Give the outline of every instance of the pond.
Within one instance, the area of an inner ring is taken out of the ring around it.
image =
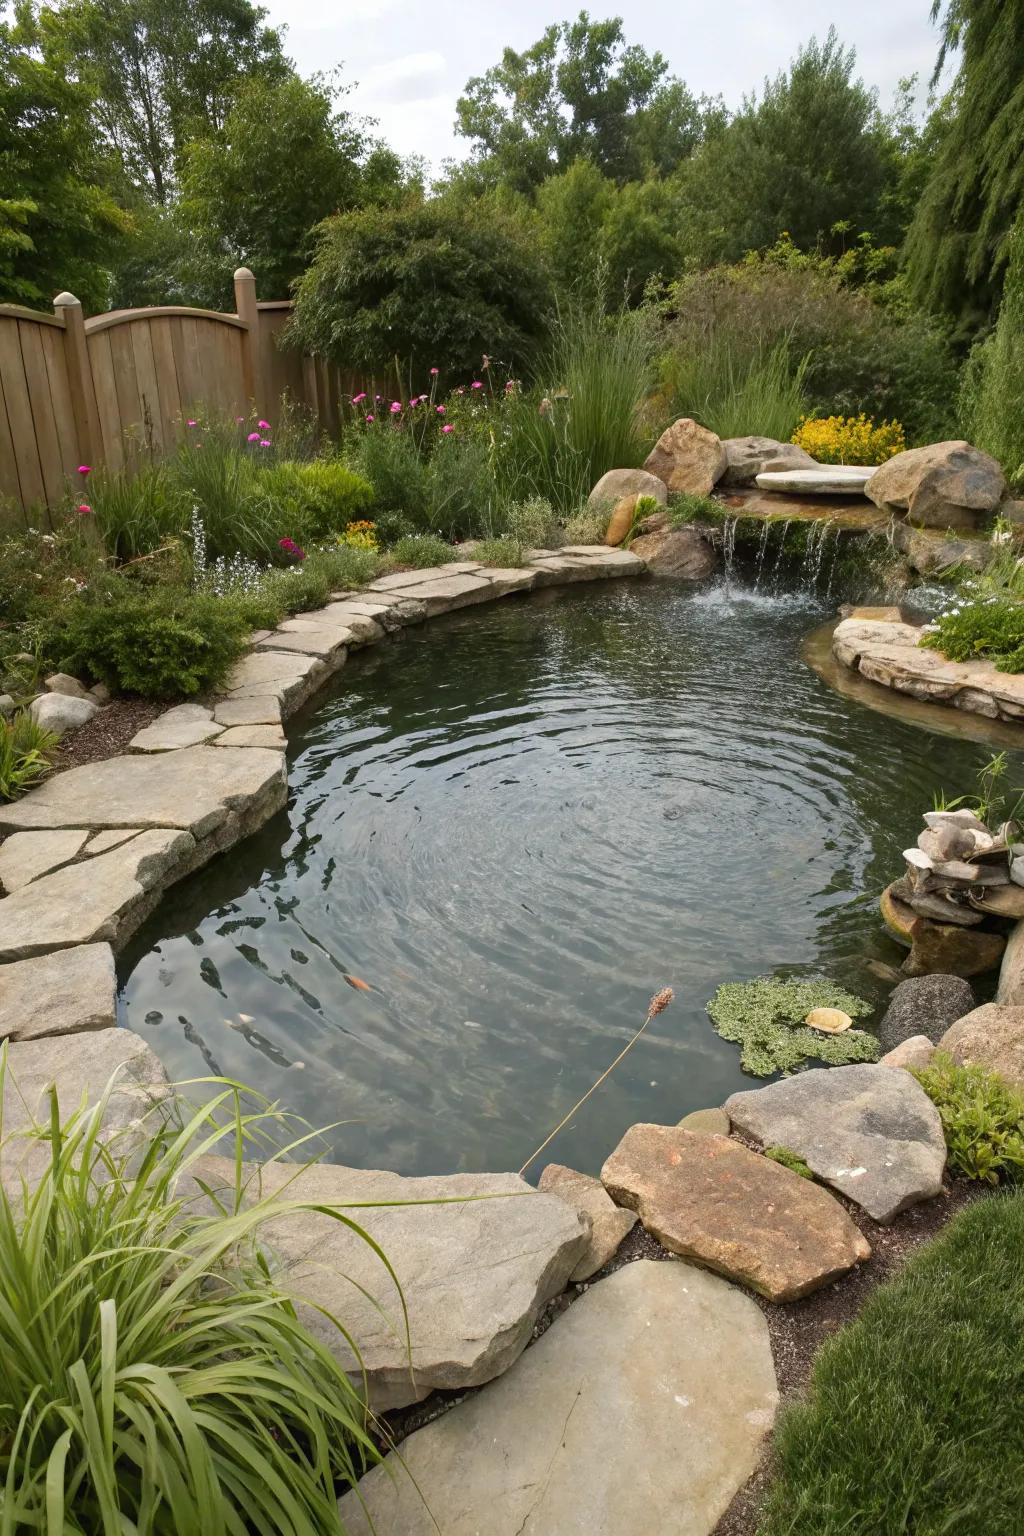
[[[677,998],[547,1152],[548,1158],[594,1172],[633,1121],[673,1122],[747,1084],[734,1047],[716,1036],[704,1008],[719,983],[774,972],[826,975],[877,1002],[887,990],[867,962],[902,958],[878,922],[877,899],[938,790],[967,790],[992,748],[876,711],[830,688],[800,656],[805,635],[835,610],[800,592],[767,596],[735,586],[638,581],[546,592],[451,616],[360,654],[290,727],[290,805],[258,834],[172,889],[122,959],[122,1020],[149,1041],[176,1079],[219,1073],[241,1079],[328,1132],[330,1158],[408,1173],[517,1168],[607,1066],[642,1020],[651,994],[669,984]]]

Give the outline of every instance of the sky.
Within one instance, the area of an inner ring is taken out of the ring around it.
[[[272,24],[287,24],[286,50],[304,76],[341,66],[343,79],[359,83],[345,103],[353,112],[379,119],[379,134],[403,155],[420,154],[437,170],[446,157],[463,158],[467,144],[454,133],[455,103],[467,80],[497,62],[506,44],[520,50],[535,42],[547,25],[576,16],[582,0],[505,0],[447,0],[441,5],[415,0],[347,0],[331,5],[319,0],[264,0]],[[926,85],[934,65],[939,38],[929,19],[929,0],[865,0],[841,7],[834,0],[646,0],[642,6],[622,0],[601,6],[592,0],[587,8],[593,18],[624,15],[627,40],[664,53],[670,68],[696,94],[722,95],[730,106],[788,65],[800,44],[813,35],[823,38],[834,21],[843,42],[856,46],[859,71],[867,83],[878,88],[883,106],[890,105],[900,78],[917,73]]]

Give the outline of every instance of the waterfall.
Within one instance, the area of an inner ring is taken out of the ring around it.
[[[823,566],[825,547],[829,536],[835,526],[831,517],[812,523],[809,529],[803,566],[806,584],[812,591],[817,589]],[[836,549],[838,552],[838,530],[836,530]]]
[[[765,518],[763,524],[756,557],[754,587],[755,591],[759,591],[771,525],[770,519]]]
[[[727,591],[732,583],[734,571],[737,527],[739,519],[734,516],[724,518],[722,541],[724,565],[724,578]]]
[[[791,523],[791,519],[786,519],[780,526],[780,535],[778,545],[778,551],[772,568],[768,585],[768,590],[772,595],[778,592],[778,579],[781,569],[785,548],[786,540]]]

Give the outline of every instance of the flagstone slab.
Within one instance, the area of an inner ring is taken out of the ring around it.
[[[535,569],[527,567],[520,568],[487,568],[485,573],[494,595],[498,597],[521,591],[533,590],[537,582],[537,574]]]
[[[876,1221],[886,1223],[911,1205],[940,1194],[947,1150],[938,1110],[912,1075],[876,1063],[806,1070],[757,1090],[733,1093],[724,1106],[735,1128],[767,1145],[782,1146],[797,1154],[820,1178],[863,1208]]]
[[[384,638],[385,630],[375,618],[349,609],[343,604],[330,604],[325,608],[308,612],[284,621],[278,628],[277,634],[292,633],[299,634],[310,629],[327,630],[334,628],[347,633],[349,637],[345,644],[357,646],[375,643]]]
[[[281,753],[223,749],[201,746],[175,752],[115,757],[73,768],[47,781],[19,801],[0,807],[0,831],[7,832],[37,828],[68,828],[169,827],[187,830],[197,839],[207,836],[235,813],[253,819],[283,805],[287,787]]]
[[[30,831],[15,833],[0,843],[0,887],[10,894],[50,871],[73,860],[85,845],[89,835],[87,828],[74,830]]]
[[[250,697],[234,697],[217,700],[214,709],[214,719],[225,727],[248,726],[267,724],[280,724],[282,716],[280,699],[272,695],[254,695]]]
[[[107,943],[84,945],[0,966],[0,1038],[18,1041],[114,1027],[116,1020],[116,978],[113,952]]]
[[[295,1166],[276,1162],[261,1169],[263,1192],[277,1192],[289,1180],[287,1196],[342,1208],[375,1239],[394,1268],[408,1309],[412,1367],[410,1372],[401,1299],[387,1271],[367,1244],[330,1216],[304,1213],[279,1219],[261,1230],[294,1293],[340,1317],[358,1348],[367,1373],[372,1404],[378,1411],[418,1401],[435,1388],[458,1389],[483,1383],[507,1369],[529,1342],[535,1321],[548,1300],[562,1291],[587,1245],[589,1225],[559,1197],[539,1193],[514,1174],[462,1174],[434,1177],[404,1177],[393,1173],[318,1164],[295,1175]],[[307,1326],[357,1375],[356,1361],[334,1327],[318,1312],[302,1307]],[[207,1178],[234,1182],[233,1162],[219,1157],[203,1162]],[[373,1206],[377,1201],[428,1203]]]
[[[213,719],[213,710],[197,704],[183,704],[167,711],[133,737],[129,745],[130,752],[165,752],[202,744],[218,736],[224,728]]]
[[[284,751],[287,745],[285,733],[280,725],[272,724],[257,724],[227,728],[214,744],[219,747],[262,748]]]
[[[601,1179],[613,1200],[638,1212],[645,1227],[670,1251],[697,1261],[777,1302],[795,1300],[823,1286],[870,1256],[871,1247],[841,1205],[823,1188],[727,1137],[640,1122],[629,1129],[602,1168]]]
[[[90,838],[85,851],[86,855],[90,856],[109,851],[125,842],[131,837],[136,835],[142,828],[128,828],[94,832]]]
[[[839,622],[833,634],[832,651],[838,661],[873,682],[918,699],[945,704],[992,719],[1015,721],[1024,720],[1024,674],[999,673],[992,662],[981,658],[962,663],[948,660],[937,651],[921,646],[922,628],[902,623],[849,619]]]
[[[338,1512],[349,1536],[501,1536],[707,1536],[755,1467],[777,1408],[777,1385],[766,1323],[755,1304],[727,1283],[683,1263],[642,1260],[625,1266],[581,1296],[503,1377],[414,1434],[340,1501]]]
[[[268,639],[259,642],[255,649],[258,654],[269,652],[291,652],[321,658],[333,667],[344,663],[347,653],[347,649],[353,638],[352,633],[347,627],[336,625],[327,627],[303,627],[296,630],[279,629],[271,634]]]
[[[235,698],[275,696],[281,703],[283,712],[289,713],[299,708],[316,690],[330,673],[323,660],[315,656],[278,651],[253,651],[234,665],[226,682],[229,695]]]

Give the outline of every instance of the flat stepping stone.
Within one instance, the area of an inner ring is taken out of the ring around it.
[[[341,1522],[348,1536],[466,1536],[678,1536],[707,1536],[754,1468],[777,1407],[777,1386],[766,1324],[755,1303],[726,1283],[681,1263],[646,1261],[630,1263],[592,1287],[563,1314],[505,1376],[411,1436],[339,1502]]]
[[[379,1411],[418,1401],[437,1388],[456,1389],[479,1385],[506,1370],[525,1348],[542,1307],[563,1289],[588,1245],[589,1226],[562,1198],[539,1193],[515,1174],[471,1174],[410,1178],[387,1172],[318,1164],[296,1175],[294,1165],[272,1163],[259,1170],[263,1192],[272,1194],[288,1183],[287,1197],[343,1207],[354,1202],[449,1202],[350,1209],[347,1213],[377,1241],[396,1271],[408,1310],[413,1374],[410,1370],[401,1300],[386,1269],[368,1246],[330,1216],[305,1213],[279,1220],[261,1230],[297,1296],[320,1305],[341,1318],[359,1350],[367,1375],[372,1406]],[[335,1328],[310,1307],[301,1308],[307,1326],[359,1377],[359,1367]],[[211,1157],[203,1167],[208,1178],[234,1183],[233,1161]]]
[[[329,674],[329,668],[321,658],[305,654],[290,654],[284,650],[264,651],[257,650],[240,659],[231,670],[227,680],[227,691],[232,698],[273,696],[280,701],[283,713],[293,713],[318,689]]]
[[[1016,721],[1024,720],[1024,674],[999,673],[992,662],[982,659],[961,663],[947,660],[939,652],[920,646],[923,629],[902,623],[864,621],[850,618],[838,623],[833,635],[832,652],[838,661],[871,681],[928,702],[943,703],[993,719]]]
[[[482,575],[482,568],[470,565],[466,570],[449,574],[439,574],[434,570],[411,573],[416,579],[412,581],[405,579],[401,591],[424,605],[425,616],[431,617],[498,596],[490,582]],[[403,577],[384,577],[381,582],[399,582]]]
[[[537,572],[529,568],[492,568],[488,567],[484,572],[491,587],[493,595],[499,597],[509,595],[516,592],[533,590],[537,583]]]
[[[876,470],[876,466],[854,466],[837,465],[803,469],[795,469],[763,472],[756,475],[756,484],[761,490],[814,495],[848,495],[863,491]]]
[[[222,747],[263,748],[284,751],[287,745],[285,734],[280,725],[272,724],[257,724],[230,727],[224,730],[222,735],[216,740],[215,746]]]
[[[198,704],[183,704],[167,711],[133,737],[128,748],[133,752],[158,752],[171,751],[202,744],[219,736],[223,728],[213,717],[213,711]]]
[[[384,638],[385,630],[375,618],[348,609],[342,604],[331,604],[323,609],[308,612],[284,621],[278,628],[277,634],[298,633],[311,629],[326,629],[335,628],[346,633],[349,638],[345,643],[354,646],[376,643]]]
[[[963,1065],[976,1065],[996,1074],[1017,1090],[1024,1089],[1024,1007],[992,1003],[976,1009],[961,1018],[948,1029],[939,1042],[939,1049],[951,1055],[954,1061]]]
[[[250,697],[234,697],[218,700],[214,707],[214,717],[217,722],[226,727],[263,725],[262,724],[280,725],[282,715],[280,700],[274,695],[258,695]]]
[[[790,1301],[814,1291],[870,1256],[871,1247],[839,1203],[820,1186],[727,1138],[675,1127],[640,1123],[629,1129],[602,1169],[602,1180],[614,1200],[638,1212],[645,1227],[670,1251],[695,1260],[773,1300]]]
[[[19,832],[7,838],[0,845],[0,885],[9,895],[50,871],[72,861],[84,847],[90,835],[88,830]]]
[[[537,1185],[541,1191],[556,1194],[576,1210],[584,1212],[591,1226],[587,1248],[569,1278],[574,1282],[586,1280],[609,1262],[637,1221],[636,1214],[616,1206],[598,1178],[575,1171],[562,1165],[550,1164],[543,1171]]]
[[[757,1090],[733,1094],[724,1105],[736,1128],[768,1145],[782,1145],[802,1158],[819,1177],[863,1208],[874,1220],[885,1223],[910,1206],[941,1193],[946,1150],[939,1113],[913,1076],[874,1063],[805,1071]]]
[[[320,658],[336,667],[344,662],[353,633],[346,627],[335,625],[330,627],[300,627],[295,630],[277,630],[256,645],[255,651],[260,654],[268,652],[290,652]]]
[[[116,1024],[116,978],[113,954],[107,943],[88,944],[0,966],[0,1038],[18,1041],[110,1028]]]
[[[175,752],[115,757],[71,769],[43,783],[20,801],[0,806],[0,832],[54,828],[179,828],[203,838],[233,817],[263,818],[285,802],[286,783],[282,758],[278,752],[237,751],[201,746]]]

